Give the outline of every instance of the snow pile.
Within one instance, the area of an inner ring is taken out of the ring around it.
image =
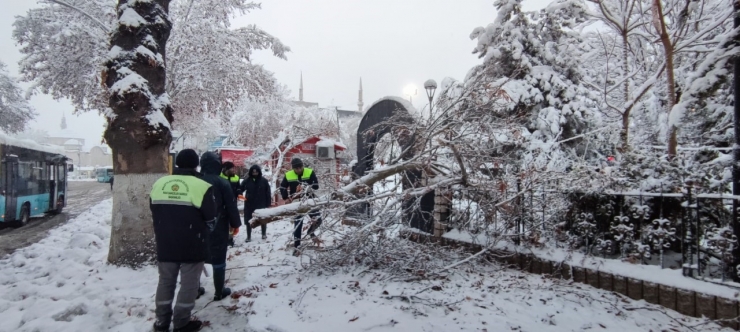
[[[106,200],[64,225],[51,231],[48,237],[33,245],[17,251],[6,259],[0,261],[0,314],[0,331],[89,331],[102,330],[123,331],[143,331],[148,324],[145,320],[151,317],[150,302],[157,280],[151,277],[157,273],[153,266],[137,271],[106,265],[106,258],[109,244],[111,200]]]
[[[211,302],[213,288],[210,278],[202,278],[208,294],[196,302],[194,315],[209,322],[208,331],[386,331],[401,329],[405,331],[579,331],[583,330],[638,331],[658,330],[688,331],[690,326],[703,331],[717,331],[718,327],[642,302],[635,302],[615,294],[492,266],[474,271],[454,270],[445,278],[412,282],[395,282],[382,272],[358,271],[334,275],[311,275],[301,269],[314,252],[308,250],[299,258],[288,255],[291,229],[287,221],[268,225],[269,240],[243,244],[243,234],[237,239],[238,247],[229,251],[227,282],[238,295],[221,302]],[[157,270],[150,266],[136,271],[107,265],[105,261],[109,240],[111,200],[105,200],[65,225],[51,231],[47,238],[0,261],[0,331],[149,331],[153,322],[153,297],[157,281]],[[333,239],[325,238],[328,246]]]

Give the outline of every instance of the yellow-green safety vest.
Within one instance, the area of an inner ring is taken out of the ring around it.
[[[230,178],[224,174],[222,173],[221,172],[220,177],[229,181],[233,183],[238,183],[240,178],[239,177],[238,175],[235,175]]]
[[[165,204],[191,206],[197,208],[201,207],[204,197],[207,191],[212,185],[194,176],[173,175],[169,175],[161,178],[156,181],[153,186],[150,195],[152,204]]]
[[[289,182],[298,182],[299,180],[298,176],[295,172],[294,170],[289,170],[285,175],[286,180]],[[309,168],[304,168],[303,171],[301,178],[301,181],[308,181],[310,178],[313,172],[313,170]]]

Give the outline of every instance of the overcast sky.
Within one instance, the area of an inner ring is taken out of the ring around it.
[[[287,61],[275,58],[267,51],[257,52],[253,59],[275,73],[278,80],[289,87],[294,98],[298,99],[299,77],[303,71],[305,101],[318,102],[322,106],[336,105],[346,109],[357,109],[357,94],[360,76],[363,82],[365,107],[380,98],[391,95],[403,97],[404,87],[411,85],[418,87],[418,95],[413,98],[413,103],[419,108],[427,103],[422,83],[430,78],[440,81],[446,76],[461,80],[469,69],[481,61],[471,52],[476,43],[468,38],[470,33],[476,26],[484,26],[492,22],[496,13],[492,0],[267,0],[262,2],[262,9],[234,19],[234,26],[254,24],[277,37],[292,49]],[[92,113],[72,115],[72,106],[66,101],[55,101],[46,95],[37,95],[30,101],[40,115],[30,126],[52,132],[58,130],[62,112],[66,112],[68,127],[86,139],[88,145],[100,143],[105,120],[100,116]],[[34,0],[0,0],[0,60],[7,64],[12,74],[17,75],[17,63],[21,56],[12,38],[12,23],[16,15],[24,15],[28,9],[39,5]],[[549,1],[543,0],[525,1],[525,11],[543,7]]]

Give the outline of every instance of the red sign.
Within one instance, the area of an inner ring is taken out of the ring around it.
[[[253,155],[255,151],[247,150],[232,150],[224,149],[220,150],[222,162],[226,162],[228,161],[232,162],[236,166],[242,167],[245,166],[245,160]]]

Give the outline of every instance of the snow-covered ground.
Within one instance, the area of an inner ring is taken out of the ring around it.
[[[269,239],[244,245],[242,234],[237,240],[239,247],[231,250],[226,283],[241,294],[240,298],[211,303],[213,289],[210,279],[202,278],[208,294],[197,302],[194,315],[210,324],[204,331],[583,331],[663,331],[720,330],[717,326],[639,301],[635,302],[624,297],[585,286],[491,266],[485,270],[467,271],[464,266],[442,279],[411,282],[384,281],[385,274],[376,272],[315,275],[304,272],[300,264],[309,262],[311,251],[298,258],[289,255],[285,243],[290,239],[288,222],[278,222],[268,226]],[[111,200],[105,200],[73,220],[51,231],[48,237],[0,261],[0,331],[149,331],[153,322],[153,296],[157,282],[157,270],[151,266],[136,270],[106,265],[106,257],[109,240]]]
[[[585,254],[581,252],[559,248],[548,247],[544,248],[531,248],[519,247],[509,242],[501,240],[492,247],[512,252],[520,251],[547,260],[557,262],[564,262],[573,267],[581,267],[605,272],[624,277],[628,277],[701,293],[726,298],[732,300],[740,300],[739,284],[727,281],[720,285],[720,280],[700,280],[683,276],[682,269],[660,268],[658,260],[655,256],[653,263],[648,265],[634,264],[615,259],[603,258]],[[471,243],[484,244],[489,243],[484,234],[472,234],[468,232],[453,230],[444,235],[445,238]]]

